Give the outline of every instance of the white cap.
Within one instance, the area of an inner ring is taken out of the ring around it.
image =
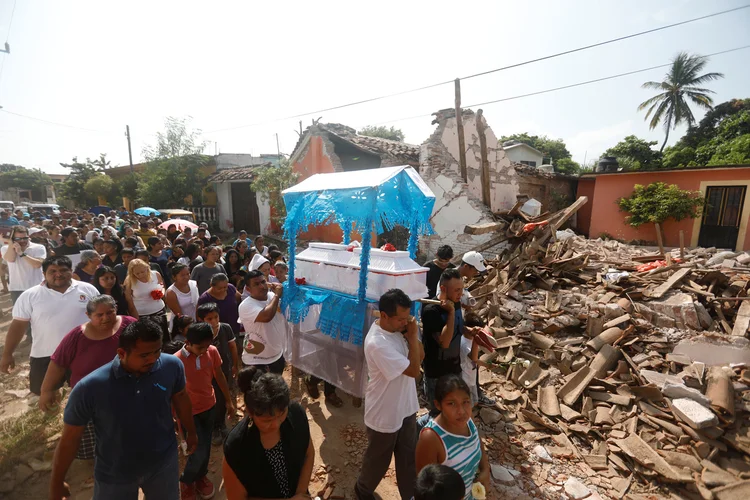
[[[479,252],[471,251],[464,254],[462,260],[465,263],[470,265],[475,268],[480,272],[486,272],[486,267],[482,256]]]
[[[31,228],[29,228],[28,232],[29,236],[33,235],[40,232],[44,230],[43,228],[33,227]]]

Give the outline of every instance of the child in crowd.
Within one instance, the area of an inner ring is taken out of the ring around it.
[[[479,380],[478,371],[480,366],[488,368],[487,364],[479,360],[479,344],[476,338],[476,331],[485,327],[486,323],[479,315],[473,312],[467,312],[464,316],[464,330],[460,345],[462,377],[468,386],[471,392],[472,403],[475,407],[479,402]]]
[[[421,432],[416,446],[416,467],[419,472],[429,464],[442,464],[455,469],[461,476],[464,482],[466,499],[473,499],[472,488],[476,477],[484,485],[485,489],[489,489],[489,463],[475,425],[471,418],[473,406],[469,387],[459,375],[449,374],[441,377],[437,382],[435,390],[435,405],[440,414],[428,422]]]
[[[197,319],[210,325],[213,333],[212,344],[219,352],[222,362],[221,369],[227,381],[232,385],[240,365],[237,344],[230,324],[220,322],[218,307],[215,302],[200,304],[196,311]],[[217,445],[222,443],[228,433],[226,422],[226,404],[223,394],[215,380],[213,384],[217,402],[215,411],[212,444]]]
[[[186,333],[189,326],[194,322],[192,318],[188,316],[180,316],[173,319],[171,334],[171,339],[179,341],[184,342],[186,338]]]
[[[414,500],[460,500],[464,499],[465,493],[465,489],[463,480],[460,474],[453,469],[445,465],[439,464],[430,464],[423,468],[416,480]]]
[[[196,492],[203,498],[211,498],[215,492],[214,486],[207,477],[216,402],[216,396],[213,386],[214,379],[226,401],[225,406],[233,414],[235,410],[233,399],[230,394],[226,379],[221,368],[222,362],[219,352],[212,344],[214,335],[211,325],[204,323],[194,323],[187,328],[185,346],[175,354],[184,364],[187,391],[191,402],[198,443],[194,452],[188,456],[183,472],[180,478],[181,498],[185,500],[196,498]]]

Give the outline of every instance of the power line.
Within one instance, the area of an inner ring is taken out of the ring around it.
[[[557,91],[609,80],[671,66],[672,62],[640,69],[571,84],[538,91],[474,104],[463,106],[463,108],[472,108],[502,102],[514,100]],[[34,117],[14,112],[0,108],[0,112],[6,113],[31,120],[62,127],[97,133],[114,134],[117,132],[107,130],[91,129],[61,123]],[[386,124],[419,118],[430,117],[431,113],[417,115],[379,122],[372,125]],[[750,48],[750,45],[743,46],[707,54],[703,57],[711,57]],[[256,126],[283,120],[285,119],[278,119],[247,126]]]
[[[463,106],[463,108],[471,108],[533,96],[557,91],[609,80],[671,66],[672,63],[658,65],[649,67],[600,78],[585,81],[553,88],[543,90],[484,102]],[[378,125],[387,124],[419,118],[430,117],[433,113],[429,113],[379,122],[372,125]],[[714,56],[750,48],[750,45],[747,45],[735,48],[708,54],[704,57],[712,57]]]
[[[744,9],[750,8],[750,3],[742,6],[690,19],[667,25],[615,38],[549,55],[470,75],[459,78],[463,80],[474,78],[554,58],[629,39],[667,29]],[[412,93],[454,83],[453,79],[416,88],[352,102],[331,107],[257,123],[226,128],[205,132],[209,134],[246,128],[326,112]]]
[[[16,7],[17,0],[14,0],[12,11],[8,27],[8,31],[6,35],[6,43],[8,42],[11,29],[14,17],[14,15]]]
[[[115,132],[102,130],[92,129],[70,125],[39,118],[33,117],[26,115],[14,112],[4,109],[0,109],[0,113],[1,112],[31,120],[62,127],[90,132],[99,133],[105,133],[110,134]]]

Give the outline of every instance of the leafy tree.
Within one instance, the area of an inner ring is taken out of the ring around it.
[[[283,224],[286,214],[285,205],[281,193],[283,190],[296,184],[299,174],[294,172],[291,164],[288,159],[283,159],[279,166],[272,165],[260,167],[255,170],[253,182],[251,184],[251,189],[259,195],[262,201],[268,201],[275,214],[274,221],[280,225]]]
[[[678,221],[688,218],[694,218],[698,216],[698,210],[702,207],[704,202],[703,195],[698,191],[681,190],[677,185],[660,182],[656,182],[645,186],[636,184],[630,197],[617,200],[620,211],[630,213],[625,219],[628,224],[634,227],[638,227],[646,223],[662,223],[668,219],[672,218]]]
[[[684,122],[692,126],[696,121],[688,104],[688,100],[705,109],[712,109],[713,99],[707,94],[715,92],[699,86],[710,81],[723,78],[724,74],[712,72],[700,75],[708,61],[706,57],[680,52],[673,61],[671,67],[662,82],[649,81],[643,84],[643,88],[662,91],[662,92],[640,104],[638,111],[648,108],[645,119],[651,118],[649,126],[652,130],[662,122],[665,130],[665,139],[659,151],[664,151],[669,135],[669,131]]]
[[[200,131],[188,129],[188,119],[169,117],[165,121],[165,131],[157,133],[156,144],[144,148],[143,153],[148,162],[137,190],[138,197],[141,203],[158,208],[169,208],[178,207],[193,200],[192,203],[199,203],[201,199],[202,189],[205,184],[206,176],[202,170],[210,161],[210,157],[202,154],[206,143],[200,139]]]
[[[576,175],[581,172],[581,165],[569,158],[560,158],[555,166],[555,170],[558,172],[567,174]]]
[[[133,172],[114,181],[114,184],[112,192],[113,198],[118,197],[118,204],[120,203],[119,198],[125,197],[129,199],[138,206],[138,188],[142,177],[137,173]]]
[[[84,190],[88,196],[97,200],[97,204],[100,197],[106,200],[111,199],[113,194],[114,182],[108,175],[102,173],[98,173],[92,177],[84,184]]]
[[[389,128],[385,126],[376,126],[370,125],[362,128],[358,133],[360,135],[383,138],[396,141],[403,142],[405,137],[402,131],[392,126]]]
[[[688,146],[694,149],[714,138],[725,121],[730,120],[737,115],[750,110],[750,99],[733,99],[717,105],[713,109],[708,111],[698,125],[690,127],[684,136],[680,139],[676,145],[681,145]],[[750,133],[750,121],[741,129],[735,130],[733,135],[738,136],[746,133]]]
[[[626,137],[613,147],[606,150],[603,156],[613,156],[617,158],[619,164],[626,169],[632,170],[657,168],[661,166],[661,152],[651,149],[651,146],[656,145],[658,141],[647,141],[631,135]]]
[[[707,164],[710,165],[719,165],[746,164],[750,163],[750,134],[745,134],[730,141],[719,144],[714,151],[714,153]]]
[[[545,158],[549,158],[552,164],[557,168],[557,162],[563,158],[571,158],[571,155],[562,139],[552,139],[546,136],[530,135],[526,132],[518,134],[514,134],[507,136],[502,136],[498,141],[501,145],[508,141],[515,141],[526,144],[540,151]]]
[[[88,181],[99,173],[103,167],[110,164],[106,158],[106,154],[100,154],[100,158],[94,160],[87,158],[85,162],[79,162],[75,156],[70,164],[61,163],[60,165],[71,170],[71,172],[66,180],[61,187],[61,197],[73,202],[78,206],[86,208],[98,204],[97,198],[91,195],[86,191],[85,186]]]
[[[2,163],[4,164],[0,164],[0,173],[18,169],[23,168],[25,168],[17,165],[12,164],[8,164]]]
[[[52,185],[52,181],[48,175],[39,169],[27,169],[23,167],[17,167],[0,173],[0,186],[12,188],[18,188],[32,191],[34,195],[33,198],[42,199],[46,199],[46,186]]]

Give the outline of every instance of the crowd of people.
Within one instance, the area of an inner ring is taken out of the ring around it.
[[[224,445],[223,481],[228,498],[308,498],[315,453],[305,409],[292,399],[282,375],[287,364],[284,356],[289,326],[279,307],[287,268],[282,253],[259,236],[251,240],[243,230],[228,247],[202,227],[194,232],[152,219],[110,212],[110,217],[88,214],[10,225],[2,252],[13,302],[13,316],[0,362],[0,371],[8,373],[15,367],[14,352],[25,336],[31,344],[29,386],[44,412],[57,409],[64,383],[73,388],[64,410],[64,429],[53,460],[50,498],[61,499],[70,494],[64,479],[73,459],[95,459],[94,499],[136,499],[140,488],[149,499],[211,499],[216,489],[207,476],[212,445]],[[464,280],[486,270],[480,254],[469,251],[455,269],[451,247],[442,247],[429,264],[428,287],[439,303],[423,306],[419,319],[412,316],[412,301],[402,290],[389,290],[378,301],[379,316],[364,339],[368,374],[363,414],[369,440],[354,490],[356,499],[372,499],[394,456],[399,494],[404,499],[482,499],[480,489],[489,487],[489,465],[471,414],[476,405],[495,405],[479,391],[476,335],[485,325],[471,310],[472,300],[464,288]],[[418,380],[431,410],[419,422]],[[231,429],[239,393],[244,403],[244,418]],[[325,393],[328,403],[340,403],[333,386],[326,382]],[[317,378],[306,379],[311,397],[317,397]],[[181,471],[177,457],[180,446],[188,458]]]

